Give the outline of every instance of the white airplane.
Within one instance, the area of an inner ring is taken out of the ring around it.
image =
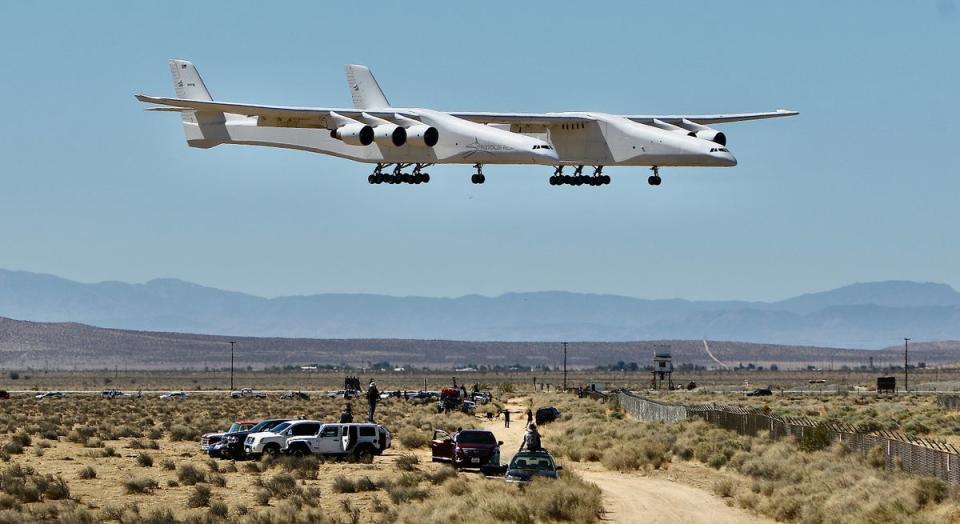
[[[193,64],[184,60],[169,60],[177,98],[136,95],[139,101],[154,104],[147,110],[180,112],[188,146],[208,149],[221,144],[255,145],[304,150],[377,165],[367,181],[372,184],[427,183],[431,176],[422,170],[435,164],[472,164],[476,170],[471,179],[474,184],[484,184],[483,164],[530,164],[555,166],[550,185],[609,185],[610,177],[601,172],[605,166],[649,166],[653,171],[648,184],[661,185],[660,166],[732,167],[738,162],[726,147],[726,135],[706,125],[798,115],[795,111],[781,110],[759,113],[708,115],[615,115],[597,112],[519,113],[446,112],[428,109],[392,107],[369,69],[360,65],[345,66],[354,108],[285,107],[214,101]],[[584,166],[593,166],[592,176],[583,174]],[[574,168],[572,176],[563,173],[566,166]]]

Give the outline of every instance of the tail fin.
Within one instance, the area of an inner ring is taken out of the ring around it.
[[[196,68],[193,63],[185,60],[171,59],[169,62],[175,89],[178,98],[195,100],[212,101],[213,99],[203,82]]]
[[[347,78],[354,106],[357,109],[383,109],[391,107],[384,95],[374,76],[366,66],[349,64],[345,66]]]
[[[211,148],[227,140],[227,134],[223,125],[228,118],[223,112],[190,111],[182,111],[183,129],[189,146],[201,148]],[[185,60],[171,59],[169,63],[177,98],[208,101],[213,100],[200,75],[193,63]]]

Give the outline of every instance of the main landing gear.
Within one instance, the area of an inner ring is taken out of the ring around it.
[[[657,166],[653,166],[651,169],[654,173],[648,179],[648,184],[652,186],[658,186],[661,184],[662,180],[659,174],[659,169]]]
[[[483,184],[485,181],[485,177],[482,172],[482,166],[479,162],[473,166],[478,171],[473,175],[471,177],[471,182],[474,184]]]
[[[580,165],[576,166],[573,175],[563,175],[563,165],[556,166],[554,175],[550,177],[549,181],[550,185],[572,185],[576,186],[585,185],[595,186],[608,185],[612,179],[607,175],[602,175],[603,166],[595,166],[594,171],[592,176],[584,175],[582,173],[584,166]]]
[[[414,184],[429,183],[430,179],[429,173],[422,172],[422,169],[434,165],[429,163],[419,163],[413,164],[407,163],[400,163],[390,164],[378,163],[375,168],[374,172],[368,176],[368,183],[373,184],[379,184],[383,183],[394,184]],[[414,165],[414,170],[410,173],[402,173],[402,170],[410,166]],[[391,165],[394,166],[392,173],[384,173],[383,170]]]

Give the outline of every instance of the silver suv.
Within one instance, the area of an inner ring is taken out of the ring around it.
[[[300,456],[312,454],[342,458],[350,457],[362,461],[372,460],[373,455],[380,455],[391,446],[392,437],[390,433],[385,427],[371,423],[327,423],[322,425],[316,433],[312,435],[288,438],[282,452]]]
[[[271,455],[278,455],[286,445],[287,440],[293,437],[303,437],[317,434],[323,422],[314,420],[295,420],[276,425],[268,431],[249,434],[244,442],[244,454],[251,457],[257,457],[265,453]]]

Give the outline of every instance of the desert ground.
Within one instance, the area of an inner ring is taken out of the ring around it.
[[[184,388],[183,373],[141,375],[145,398],[106,400],[95,394],[100,388],[122,388],[122,372],[105,384],[102,376],[63,373],[57,388],[54,373],[43,374],[43,389],[87,389],[89,393],[68,393],[65,399],[35,400],[31,394],[17,393],[0,403],[0,522],[40,521],[83,522],[473,522],[946,522],[960,520],[960,492],[937,480],[884,471],[866,457],[854,456],[837,447],[802,453],[793,442],[740,436],[699,421],[669,424],[644,423],[630,418],[611,400],[603,402],[533,386],[530,376],[479,377],[495,398],[475,415],[437,413],[433,402],[387,399],[379,406],[377,420],[393,433],[393,447],[370,464],[288,457],[255,461],[209,460],[198,448],[201,433],[224,430],[234,419],[287,416],[334,420],[345,401],[315,394],[307,401],[228,398],[225,390],[201,389],[185,401],[162,401],[152,392]],[[955,442],[960,436],[960,415],[938,407],[932,395],[904,395],[888,398],[850,392],[817,395],[790,393],[790,383],[770,397],[746,397],[737,390],[742,376],[716,387],[682,392],[643,392],[649,397],[671,402],[764,406],[774,412],[897,429]],[[549,404],[561,409],[561,420],[541,427],[545,445],[564,468],[560,479],[522,487],[429,461],[432,429],[488,428],[502,441],[505,461],[522,442],[523,420],[519,413]],[[415,384],[439,387],[453,378],[439,374],[424,376],[376,377],[381,389],[415,388]],[[266,384],[271,390],[302,389],[286,373],[264,380],[237,381],[237,385]],[[343,375],[327,374],[303,389],[324,390],[342,386]],[[616,382],[616,374],[594,377],[581,372],[568,375],[569,383]],[[496,415],[503,407],[516,414],[509,430]],[[538,376],[538,384],[561,384],[562,375]],[[624,379],[621,383],[644,384],[640,376]],[[364,410],[363,401],[353,400],[358,413]],[[36,379],[19,376],[17,386]]]

